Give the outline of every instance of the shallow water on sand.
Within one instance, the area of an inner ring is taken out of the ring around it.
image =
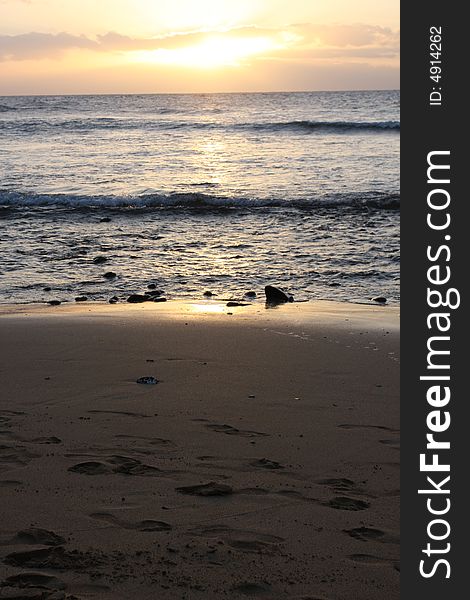
[[[94,301],[145,290],[148,283],[155,283],[170,297],[198,297],[207,289],[223,297],[242,297],[249,289],[261,294],[265,283],[281,283],[299,299],[320,298],[362,302],[378,294],[399,302],[399,92],[336,92],[332,93],[34,97],[0,98],[1,161],[0,170],[0,254],[0,302],[44,301],[52,297],[68,301],[83,293]],[[92,262],[98,255],[107,258],[100,265]],[[107,280],[103,274],[113,271],[118,276]]]

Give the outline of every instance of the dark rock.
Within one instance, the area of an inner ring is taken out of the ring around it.
[[[377,303],[384,304],[388,301],[387,300],[385,297],[379,296],[377,297],[371,298],[372,301]]]
[[[330,282],[329,282],[326,284],[330,287],[340,287],[341,285],[341,283],[334,281]]]
[[[153,290],[146,292],[146,295],[154,297],[156,296],[160,296],[165,292],[162,290],[151,289]]]
[[[114,304],[118,302],[119,300],[120,299],[116,296],[114,296],[110,298],[109,301],[110,304]]]
[[[105,263],[108,260],[107,257],[103,256],[98,256],[94,258],[93,259],[93,263],[98,265],[101,264]]]
[[[255,298],[257,294],[255,294],[257,293],[253,291],[249,291],[245,293],[245,296],[251,298]]]
[[[52,300],[48,301],[48,304],[52,306],[57,306],[61,304],[61,301],[57,300]]]
[[[211,297],[215,295],[216,294],[214,294],[210,291],[206,291],[202,294],[206,297]]]
[[[78,302],[84,302],[88,300],[88,297],[86,296],[79,296],[75,298],[75,301]]]
[[[102,276],[108,279],[112,279],[118,276],[117,275],[115,272],[109,271],[111,272],[107,272]]]
[[[289,302],[293,302],[294,300],[293,296],[287,293],[280,288],[270,285],[265,286],[266,302],[269,304],[276,304]]]
[[[127,298],[127,302],[132,303],[141,303],[146,302],[151,300],[151,298],[149,295],[133,294]]]
[[[159,380],[152,376],[147,376],[143,377],[141,377],[135,381],[139,384],[150,385],[155,385],[160,382],[159,381]]]
[[[248,303],[243,303],[236,301],[230,301],[225,305],[228,307],[248,306],[251,305]]]
[[[147,288],[150,290],[155,290],[156,288],[157,287],[155,283],[152,283],[147,286]]]
[[[49,292],[53,289],[50,287],[45,287],[42,289],[46,292]]]
[[[153,302],[157,302],[155,303],[161,302],[165,302],[168,300],[164,297],[154,297],[153,300]]]
[[[104,217],[100,219],[100,222],[104,223],[111,222],[111,218],[109,217]]]

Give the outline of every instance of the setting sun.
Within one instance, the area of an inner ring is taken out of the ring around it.
[[[226,66],[239,66],[243,60],[271,49],[276,49],[281,47],[271,39],[264,37],[243,38],[239,37],[224,37],[220,35],[211,35],[196,45],[179,48],[169,49],[162,48],[154,50],[128,52],[130,62],[172,65],[205,69]]]

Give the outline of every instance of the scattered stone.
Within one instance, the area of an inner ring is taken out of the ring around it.
[[[230,301],[225,305],[228,307],[233,307],[248,306],[251,304],[247,303],[243,303],[236,301]]]
[[[257,294],[255,294],[257,293],[253,291],[249,291],[245,293],[245,296],[251,298],[255,298]]]
[[[215,294],[210,291],[206,291],[202,294],[206,297],[211,297],[215,295]]]
[[[109,301],[110,304],[114,304],[118,302],[119,300],[120,299],[116,296],[114,296],[110,298]]]
[[[135,381],[137,382],[135,383],[149,385],[154,385],[160,382],[159,381],[159,380],[152,376],[144,376],[146,377],[141,377]]]
[[[168,300],[164,297],[154,297],[153,300],[153,302],[165,302]]]
[[[104,223],[111,222],[111,218],[109,217],[104,217],[100,219],[100,222]]]
[[[61,301],[57,300],[52,300],[48,301],[48,304],[52,306],[57,306],[61,304]]]
[[[103,256],[98,256],[94,258],[93,259],[93,263],[98,265],[101,264],[105,263],[108,260],[107,257]]]
[[[340,287],[341,285],[341,283],[334,281],[330,282],[329,282],[326,284],[330,287]]]
[[[192,486],[177,487],[176,491],[183,494],[201,496],[205,497],[210,496],[222,496],[229,495],[233,493],[233,489],[229,486],[225,484],[221,484],[214,482],[210,482],[210,483]]]
[[[88,297],[86,296],[79,296],[75,298],[75,301],[78,302],[84,302],[88,300]]]
[[[50,292],[52,289],[53,288],[46,286],[48,287],[44,287],[43,290],[46,292]]]
[[[378,303],[383,304],[387,303],[387,298],[386,298],[382,296],[378,296],[378,297],[371,298],[372,301]]]
[[[115,272],[109,271],[111,272],[106,272],[103,276],[103,277],[108,279],[112,279],[117,277],[117,274]]]
[[[162,290],[151,289],[153,290],[146,292],[146,295],[154,297],[155,296],[160,296],[165,292]]]
[[[293,295],[289,294],[280,288],[274,286],[268,285],[265,287],[266,301],[269,304],[276,304],[290,302],[294,301]]]
[[[147,286],[147,288],[150,290],[155,290],[156,288],[157,287],[155,283],[152,283]]]
[[[146,302],[151,300],[151,297],[148,295],[137,294],[133,294],[127,298],[127,302],[132,303],[141,303]]]

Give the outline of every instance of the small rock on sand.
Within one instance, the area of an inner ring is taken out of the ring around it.
[[[141,377],[135,381],[139,384],[150,385],[154,385],[160,382],[159,381],[159,380],[152,376],[147,376],[143,377]]]
[[[146,294],[145,295],[139,294],[133,294],[127,298],[127,302],[132,303],[139,303],[146,302],[151,300],[150,296]]]
[[[61,301],[57,300],[52,300],[48,301],[48,304],[52,306],[57,306],[61,304]]]
[[[102,264],[108,260],[107,257],[103,256],[98,256],[93,258],[93,263],[96,264]]]
[[[79,296],[75,298],[75,301],[78,302],[84,302],[88,300],[88,297],[86,296]]]
[[[115,272],[109,271],[111,272],[106,272],[103,276],[103,277],[108,279],[112,279],[117,277],[117,274]]]
[[[384,304],[387,303],[387,298],[386,298],[382,296],[378,296],[370,299],[372,300],[372,301],[380,304]]]
[[[294,301],[293,295],[289,294],[282,289],[278,287],[270,285],[265,286],[266,302],[269,304],[276,304],[290,302]]]

